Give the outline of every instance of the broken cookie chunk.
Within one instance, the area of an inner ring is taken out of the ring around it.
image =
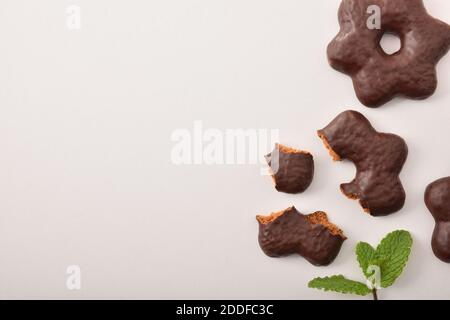
[[[271,171],[276,190],[286,193],[293,194],[303,193],[310,185],[312,181],[314,173],[314,164],[313,157],[309,152],[298,150],[277,144],[273,152],[266,156],[267,161]]]
[[[341,191],[350,199],[358,200],[365,211],[373,216],[385,216],[400,210],[403,206],[405,201],[405,193],[399,175],[407,158],[408,148],[404,140],[396,135],[377,132],[370,123],[361,113],[354,111],[345,111],[335,118],[327,127],[318,131],[318,135],[323,141],[334,160],[339,161],[346,158],[355,164],[357,171],[355,179],[349,183],[341,184]]]
[[[325,266],[331,264],[338,254],[343,243],[346,239],[342,231],[336,226],[329,222],[326,213],[322,212],[318,212],[308,215],[304,215],[298,211],[294,206],[283,211],[274,213],[269,216],[256,216],[259,223],[259,243],[261,248],[266,255],[277,258],[287,256],[294,254],[298,254],[303,257],[312,264],[318,266]]]

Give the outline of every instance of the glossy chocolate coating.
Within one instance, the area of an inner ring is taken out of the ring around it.
[[[293,207],[286,210],[278,217],[273,221],[265,225],[259,221],[259,243],[261,248],[267,256],[278,258],[294,254],[298,254],[302,256],[312,264],[318,266],[323,266],[328,265],[334,261],[340,250],[342,245],[346,238],[340,235],[335,235],[323,225],[319,224],[312,224],[307,218],[307,216],[300,213]]]
[[[349,183],[341,184],[341,191],[350,198],[359,200],[362,207],[373,216],[386,216],[399,210],[403,207],[405,200],[405,192],[401,183],[399,176],[407,157],[408,149],[404,140],[396,135],[377,132],[363,115],[355,111],[345,111],[335,118],[327,127],[318,131],[319,137],[321,137],[334,156],[335,160],[348,159],[354,163],[357,171],[355,179]]]
[[[304,192],[310,185],[313,179],[314,173],[314,165],[313,156],[309,153],[288,148],[281,145],[277,145],[272,153],[266,156],[267,161],[272,170],[273,175],[272,175],[275,185],[276,190],[291,194],[296,194]]]
[[[436,66],[439,61],[448,51],[450,47],[450,26],[432,17],[427,13],[422,0],[342,0],[339,12],[340,31],[328,47],[328,57],[330,65],[337,70],[352,76],[355,91],[360,101],[368,107],[379,107],[398,95],[402,95],[414,99],[423,99],[429,97],[435,92],[437,85]],[[403,44],[399,51],[391,55],[386,54],[380,46],[380,40],[385,33],[393,33],[399,36]],[[381,9],[381,29],[370,30],[366,23],[373,13],[368,13],[368,8],[374,4]]]
[[[425,194],[425,203],[434,218],[436,223],[432,238],[432,248],[435,255],[441,260],[450,264],[450,177],[446,178],[443,178],[432,183],[427,188]]]

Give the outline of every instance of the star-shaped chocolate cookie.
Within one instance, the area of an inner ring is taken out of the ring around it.
[[[351,76],[357,96],[362,103],[369,107],[379,107],[399,95],[414,99],[424,99],[430,96],[435,92],[437,85],[436,66],[439,61],[450,49],[450,26],[432,17],[427,13],[422,0],[343,0],[339,10],[340,32],[328,46],[328,58],[332,67]],[[380,41],[385,33],[392,33],[400,37],[402,45],[399,51],[391,55],[384,52],[380,45]],[[379,18],[379,26],[371,20]]]

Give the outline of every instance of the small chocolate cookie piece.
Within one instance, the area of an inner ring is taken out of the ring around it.
[[[342,245],[346,238],[341,230],[337,227],[329,222],[327,216],[324,212],[318,212],[308,215],[304,215],[297,211],[295,207],[292,207],[283,211],[271,214],[270,216],[256,216],[259,223],[259,243],[264,253],[270,257],[282,257],[294,254],[298,254],[302,256],[312,264],[318,266],[326,266],[333,262],[339,252]]]
[[[430,96],[435,92],[437,85],[436,66],[439,61],[448,51],[450,47],[450,26],[432,17],[427,13],[422,0],[342,0],[338,14],[340,27],[340,31],[328,47],[328,59],[331,66],[337,70],[351,76],[357,96],[362,103],[369,107],[377,107],[386,103],[399,94],[413,99],[424,99]],[[381,47],[380,41],[385,33],[392,33],[398,35],[402,42],[401,49],[392,55],[385,53]],[[380,8],[380,16],[381,28],[377,29],[370,25],[371,19],[376,18],[374,8]]]
[[[296,194],[304,192],[310,185],[312,181],[314,173],[314,164],[313,157],[310,153],[303,151],[294,149],[278,144],[277,144],[273,152],[265,157],[272,172],[272,177],[274,181],[276,190],[291,194]]]
[[[329,150],[334,160],[348,159],[354,163],[357,171],[355,179],[351,182],[341,185],[341,190],[347,197],[359,201],[364,210],[373,216],[385,216],[400,210],[403,206],[405,201],[405,192],[401,183],[399,175],[408,156],[408,149],[404,140],[396,135],[377,132],[363,115],[355,111],[345,111],[338,116],[326,127],[317,133]]]
[[[450,177],[443,178],[432,183],[427,187],[425,194],[425,203],[434,218],[436,223],[432,238],[432,248],[435,256],[446,263],[450,263]]]

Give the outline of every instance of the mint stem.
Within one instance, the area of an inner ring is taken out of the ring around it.
[[[374,301],[378,301],[377,289],[376,291],[375,287],[372,291]]]

